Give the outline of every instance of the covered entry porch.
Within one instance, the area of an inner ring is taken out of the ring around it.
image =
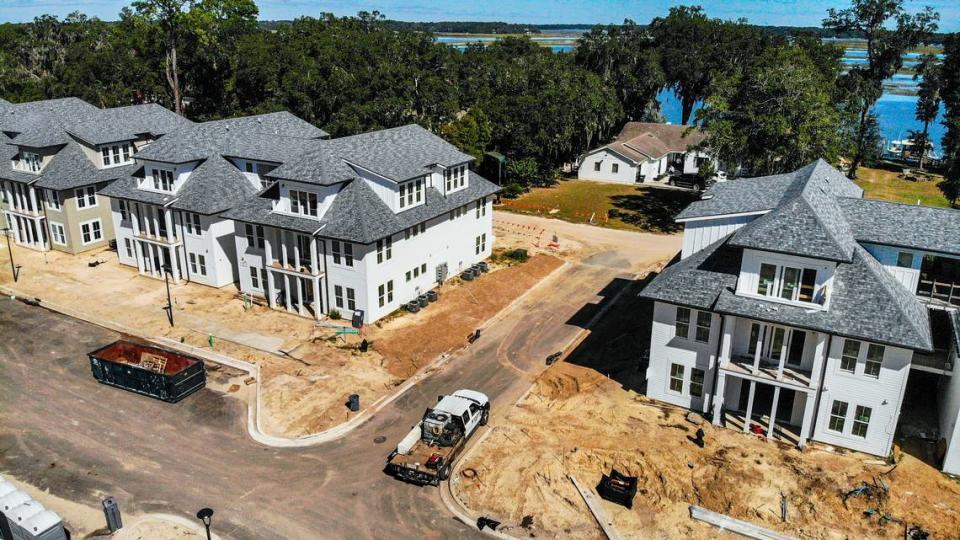
[[[3,213],[10,231],[9,235],[18,245],[39,251],[45,251],[50,249],[50,244],[47,231],[46,220],[42,215],[31,215],[8,211]]]
[[[721,369],[718,378],[717,396],[723,396],[714,403],[714,424],[754,433],[800,446],[805,445],[811,429],[814,414],[815,392],[808,387],[782,383],[778,381]]]

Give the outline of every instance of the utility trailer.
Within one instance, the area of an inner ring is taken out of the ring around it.
[[[441,396],[435,406],[426,410],[421,421],[403,438],[387,459],[386,472],[400,479],[419,484],[436,486],[450,476],[453,463],[464,449],[468,440],[480,426],[486,425],[489,419],[490,402],[487,396],[477,391],[464,389],[447,396]]]
[[[99,382],[124,389],[172,403],[177,402],[205,386],[205,375],[204,364],[201,359],[149,345],[123,340],[119,340],[104,347],[88,353],[94,378]]]

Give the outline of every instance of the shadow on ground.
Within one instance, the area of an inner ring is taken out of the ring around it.
[[[613,208],[608,211],[608,218],[615,219],[648,231],[658,233],[673,233],[682,230],[682,225],[674,221],[675,216],[698,197],[696,193],[675,189],[638,187],[636,193],[627,195],[614,195],[610,197]]]
[[[615,380],[626,389],[644,393],[645,389],[645,372],[648,362],[653,302],[639,297],[640,292],[657,274],[653,273],[639,281],[616,279],[603,290],[626,288],[618,300],[592,328],[590,333],[566,358],[566,362],[593,369],[605,376]]]

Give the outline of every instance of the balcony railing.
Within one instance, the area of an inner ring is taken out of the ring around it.
[[[778,372],[779,366],[779,361],[768,358],[761,358],[758,368],[754,368],[754,358],[747,355],[735,355],[730,361],[727,367],[729,371],[742,373],[781,382],[805,386],[810,386],[812,372],[799,367],[790,365],[785,363],[782,372]]]

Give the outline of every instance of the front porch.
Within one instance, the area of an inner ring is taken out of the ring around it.
[[[318,320],[327,312],[329,305],[324,306],[322,288],[325,273],[320,271],[320,252],[317,239],[309,235],[275,228],[264,228],[263,242],[266,283],[266,296],[269,306],[274,309],[282,309],[305,317],[310,316]]]
[[[723,425],[790,443],[799,446],[804,446],[810,433],[814,415],[815,395],[813,389],[791,388],[776,381],[762,382],[755,379],[742,377],[722,370],[719,374],[713,413],[715,425]]]
[[[27,213],[5,210],[4,215],[10,231],[10,235],[17,245],[37,251],[46,251],[50,249],[50,242],[46,225],[46,220],[43,215],[31,212]]]

